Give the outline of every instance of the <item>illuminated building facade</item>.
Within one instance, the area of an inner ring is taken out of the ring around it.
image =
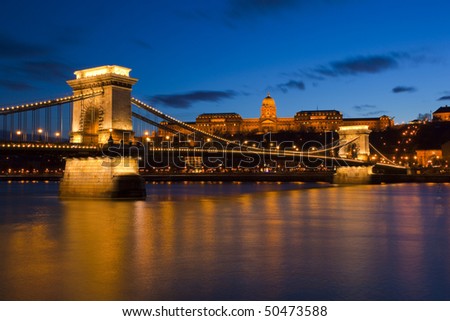
[[[196,127],[204,131],[217,133],[223,134],[227,133],[234,134],[241,132],[242,128],[243,119],[239,114],[235,113],[205,113],[198,116],[195,123]]]
[[[391,127],[395,125],[393,119],[388,116],[384,115],[383,115],[379,117],[367,118],[344,118],[342,124],[342,126],[368,126],[370,130],[375,131],[382,131]]]
[[[440,149],[417,149],[416,152],[417,161],[417,165],[427,167],[427,166],[431,166],[438,161],[443,158],[442,150]]]
[[[261,105],[259,118],[249,118],[243,119],[238,113],[205,113],[198,116],[194,125],[201,129],[210,133],[223,134],[252,133],[259,133],[276,132],[290,130],[296,130],[298,126],[297,127],[292,118],[285,118],[277,117],[277,108],[274,99],[268,94],[263,100]]]
[[[262,101],[260,109],[260,118],[243,118],[237,113],[232,112],[226,113],[204,113],[199,115],[194,122],[190,124],[204,131],[214,134],[228,134],[232,135],[240,133],[243,134],[261,134],[270,132],[274,133],[282,131],[302,131],[313,132],[336,131],[342,126],[367,126],[370,131],[381,131],[394,125],[393,120],[389,117],[384,115],[377,118],[343,118],[342,113],[336,110],[305,110],[297,112],[293,117],[277,117],[277,107],[274,99],[268,94]],[[167,135],[165,131],[159,135]]]
[[[433,121],[450,121],[450,107],[446,105],[437,109],[434,113],[433,111]]]
[[[302,111],[296,113],[294,117],[294,121],[297,125],[297,129],[304,131],[311,131],[316,132],[327,131],[331,131],[338,130],[339,126],[341,126],[343,118],[342,113],[336,110],[308,110]]]

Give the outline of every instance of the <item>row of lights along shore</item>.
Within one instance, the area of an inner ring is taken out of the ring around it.
[[[25,143],[10,143],[6,144],[1,144],[0,147],[3,148],[31,148],[62,149],[97,149],[97,146],[91,145],[66,144],[60,145],[62,144],[55,144],[47,143],[43,144]]]

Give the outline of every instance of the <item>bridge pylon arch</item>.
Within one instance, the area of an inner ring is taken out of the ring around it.
[[[367,125],[356,125],[354,126],[341,126],[338,131],[340,141],[344,144],[347,142],[352,142],[348,144],[343,146],[339,150],[339,157],[344,158],[350,158],[357,159],[363,161],[368,161],[370,153],[369,135],[372,130],[369,130]]]
[[[73,143],[91,143],[106,144],[111,135],[114,142],[118,142],[122,140],[126,142],[134,140],[134,134],[132,124],[131,93],[132,87],[138,80],[129,76],[131,69],[115,65],[109,65],[81,70],[74,72],[76,79],[66,81],[73,90],[74,95],[84,95],[101,90],[104,93],[100,95],[94,95],[89,98],[73,101],[72,124],[72,129],[69,140]],[[95,127],[95,132],[91,131]]]

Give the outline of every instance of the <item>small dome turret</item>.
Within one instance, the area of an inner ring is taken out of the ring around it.
[[[268,93],[266,97],[262,100],[261,110],[261,114],[260,117],[263,118],[276,118],[276,104],[274,100],[270,95],[270,93]]]

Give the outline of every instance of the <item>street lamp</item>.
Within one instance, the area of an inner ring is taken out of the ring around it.
[[[113,129],[111,128],[109,128],[110,135],[109,136],[108,141],[108,145],[111,146],[113,145],[114,141],[112,137],[112,133]]]
[[[57,132],[55,134],[57,142],[60,141],[60,134],[61,133]]]
[[[19,143],[21,141],[21,137],[22,133],[20,130],[17,130],[16,133],[18,137]]]
[[[39,135],[38,140],[38,141],[42,141],[42,133],[43,131],[40,127],[37,131]]]

